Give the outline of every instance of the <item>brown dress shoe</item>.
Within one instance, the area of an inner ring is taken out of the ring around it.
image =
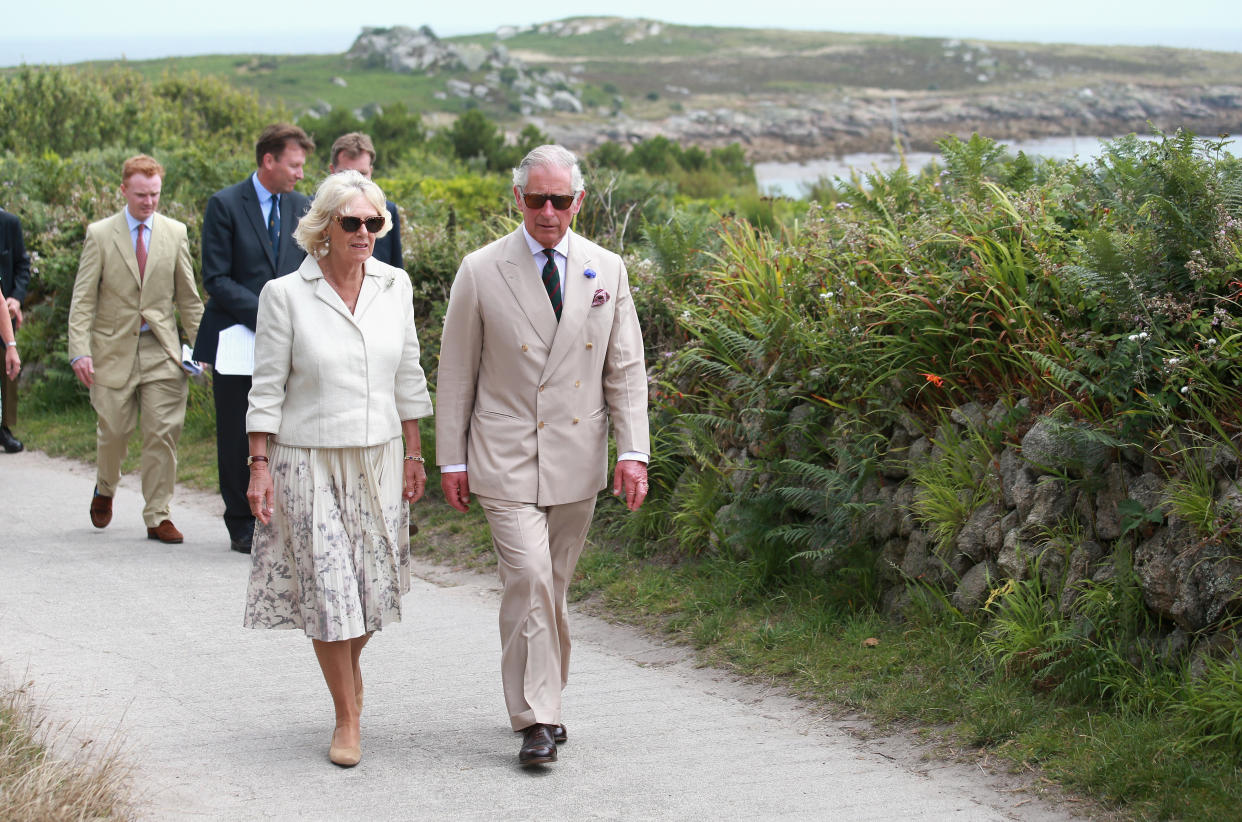
[[[147,538],[153,540],[158,540],[163,543],[172,544],[179,544],[183,542],[183,536],[169,519],[165,519],[157,526],[153,528],[147,527]]]
[[[552,726],[537,723],[523,729],[523,743],[519,753],[519,763],[523,766],[539,765],[557,761],[557,751],[552,734]]]
[[[559,745],[565,743],[567,740],[567,732],[565,726],[562,724],[557,724],[552,727],[552,733],[555,743]]]
[[[93,525],[97,528],[103,529],[110,523],[112,516],[112,511],[113,497],[99,494],[96,487],[90,506],[90,518]]]

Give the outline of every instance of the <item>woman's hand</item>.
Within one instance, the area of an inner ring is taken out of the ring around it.
[[[256,461],[250,467],[250,479],[246,496],[248,500],[251,512],[257,519],[265,525],[269,524],[271,519],[273,502],[273,484],[267,468],[267,463]]]
[[[5,372],[10,380],[15,380],[20,372],[21,366],[21,361],[16,346],[6,346],[5,363]]]
[[[426,472],[423,462],[409,459],[405,459],[404,464],[404,480],[403,484],[405,500],[409,503],[413,503],[421,499],[426,489]]]

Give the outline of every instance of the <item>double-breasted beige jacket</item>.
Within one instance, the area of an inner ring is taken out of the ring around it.
[[[441,465],[467,464],[471,492],[494,498],[547,506],[579,501],[594,496],[608,484],[608,435],[610,422],[618,452],[650,452],[646,378],[642,335],[621,257],[569,231],[562,317],[558,324],[533,256],[520,229],[466,256],[456,274],[446,315],[437,378],[436,462]]]

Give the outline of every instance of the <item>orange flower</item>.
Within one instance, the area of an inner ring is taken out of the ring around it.
[[[930,382],[937,387],[943,387],[944,382],[943,378],[933,374],[924,372],[922,374],[928,382]]]

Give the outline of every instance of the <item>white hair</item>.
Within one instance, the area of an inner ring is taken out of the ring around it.
[[[553,144],[545,144],[532,149],[513,171],[512,180],[515,187],[524,192],[531,168],[540,167],[564,168],[571,170],[571,179],[572,193],[576,194],[584,190],[584,179],[576,157],[573,153],[561,146]]]

